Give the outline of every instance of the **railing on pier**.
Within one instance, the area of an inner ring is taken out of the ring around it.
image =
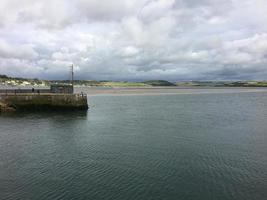
[[[36,90],[28,89],[0,89],[0,94],[23,94],[36,93],[40,94],[41,93],[49,93],[51,92],[50,89],[34,89]]]
[[[78,94],[73,94],[77,97],[75,98],[83,99],[87,99],[87,94],[85,94],[82,92]]]
[[[51,93],[51,90],[49,89],[34,89],[36,90],[28,89],[0,89],[0,95],[20,95],[20,96],[24,94],[28,96],[31,95],[36,95],[41,94],[46,95],[73,95],[79,99],[86,99],[88,95],[82,92],[77,94],[59,93]]]

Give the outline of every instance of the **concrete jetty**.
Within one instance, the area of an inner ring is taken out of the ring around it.
[[[69,86],[61,86],[63,85],[55,87],[54,85],[51,89],[31,90],[27,89],[7,90],[0,90],[0,112],[12,111],[25,110],[87,110],[88,108],[87,95],[83,94],[84,93],[78,94],[74,94],[73,89],[69,91]]]
[[[3,111],[24,110],[47,110],[45,109],[54,110],[88,110],[87,97],[86,95],[78,94],[54,94],[48,93],[46,94],[0,94],[0,109],[3,113]]]
[[[43,94],[0,94],[0,111],[5,112],[3,111],[25,110],[80,110],[87,110],[88,108],[87,100],[87,96],[82,94],[59,94],[45,93]]]
[[[74,86],[73,82],[74,78],[73,65],[71,67],[71,79],[70,84],[51,84],[49,89],[41,89],[37,88],[25,89],[4,89],[0,90],[0,112],[12,111],[23,110],[88,110],[87,95],[82,94],[74,94]]]

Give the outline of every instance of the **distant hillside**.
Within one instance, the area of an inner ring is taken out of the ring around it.
[[[178,82],[174,83],[164,80],[150,80],[142,82],[115,81],[111,81],[105,80],[106,81],[86,80],[74,80],[74,85],[79,86],[84,86],[107,87],[140,87],[167,86],[190,87],[267,87],[267,81],[192,81]],[[19,86],[49,86],[50,84],[61,83],[70,83],[70,80],[51,80],[53,81],[35,79],[31,79],[16,77],[10,77],[6,75],[0,75],[0,85]]]
[[[189,81],[187,82],[178,82],[177,81],[176,86],[195,87],[267,87],[267,81]]]
[[[10,77],[6,75],[1,75],[0,73],[0,84],[4,85],[17,86],[28,86],[26,85],[44,86],[48,85],[48,81],[36,79],[31,79],[16,77]]]
[[[148,85],[155,86],[174,86],[176,85],[168,81],[162,80],[150,80],[148,81],[142,82]]]
[[[86,80],[75,80],[74,83],[75,85],[92,86],[112,87],[140,87],[159,86],[174,86],[176,85],[172,83],[164,80],[152,80],[141,82],[137,82],[119,81],[110,81],[106,80],[104,81]],[[66,80],[64,81],[50,81],[53,83],[67,83],[70,81]]]
[[[5,75],[1,75],[0,73],[0,79],[8,79],[9,77]]]

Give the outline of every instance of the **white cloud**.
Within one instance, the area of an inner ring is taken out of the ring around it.
[[[63,0],[1,0],[0,5],[0,74],[46,78],[67,78],[68,66],[73,62],[76,67],[76,77],[94,79],[152,79],[157,78],[174,80],[189,79],[263,79],[267,72],[267,2],[263,0],[247,0],[243,1],[235,0],[183,0],[179,1],[171,0],[79,0],[75,1]]]
[[[19,45],[11,44],[7,43],[5,40],[1,40],[0,38],[0,58],[9,58],[26,59],[34,59],[39,55],[34,51],[33,46],[34,45],[28,44],[17,44]]]

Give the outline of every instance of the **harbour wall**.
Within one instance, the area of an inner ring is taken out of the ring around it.
[[[44,94],[22,94],[19,93],[15,94],[0,94],[0,103],[8,108],[13,108],[16,110],[47,110],[45,109],[54,110],[87,110],[88,108],[87,97],[86,95],[78,94],[54,94],[50,93]]]

